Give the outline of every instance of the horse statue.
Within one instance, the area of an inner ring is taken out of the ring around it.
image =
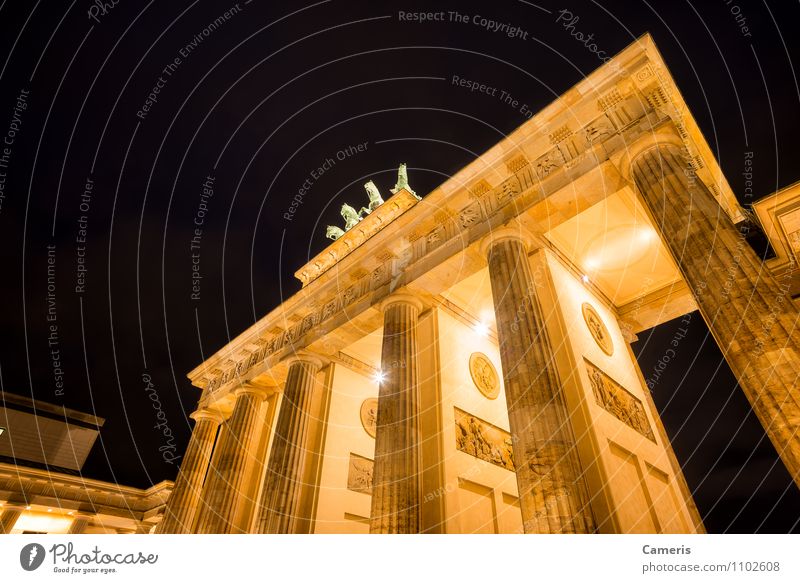
[[[420,198],[416,194],[410,187],[408,181],[407,171],[407,167],[405,163],[401,163],[398,169],[398,176],[396,184],[394,188],[390,190],[392,194],[396,194],[399,190],[404,189],[408,191],[418,199]]]
[[[342,217],[345,219],[345,231],[349,230],[358,223],[361,219],[358,212],[351,206],[346,203],[342,205],[341,212]]]
[[[380,206],[384,201],[381,196],[379,191],[373,181],[369,181],[364,186],[370,200],[368,207],[362,207],[359,212],[359,216],[369,214]]]
[[[328,224],[326,232],[326,237],[330,239],[335,241],[343,235],[344,235],[345,231],[338,227],[329,225]]]

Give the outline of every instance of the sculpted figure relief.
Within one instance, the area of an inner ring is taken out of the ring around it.
[[[496,399],[499,394],[500,385],[498,374],[493,364],[485,354],[476,352],[471,355],[469,361],[469,368],[472,379],[476,386],[484,396],[490,399]]]
[[[378,399],[374,398],[370,398],[364,400],[361,406],[360,413],[360,417],[362,425],[367,434],[374,438],[376,435],[377,411],[378,403]]]
[[[585,322],[591,334],[598,345],[607,355],[612,356],[614,348],[612,340],[609,332],[599,315],[589,303],[582,303],[582,311]]]
[[[348,481],[347,488],[350,490],[371,495],[373,486],[373,480],[374,464],[373,460],[351,453],[349,463]]]
[[[457,449],[472,456],[514,472],[512,440],[509,433],[489,423],[459,409],[455,407],[456,437]]]
[[[596,403],[624,423],[649,439],[655,442],[655,437],[645,412],[643,403],[636,397],[608,376],[590,361],[584,359]]]

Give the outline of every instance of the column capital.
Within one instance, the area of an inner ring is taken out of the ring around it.
[[[417,308],[420,313],[425,309],[425,304],[418,294],[413,293],[406,288],[402,289],[393,293],[381,301],[377,306],[380,311],[385,313],[386,311],[391,305],[399,303],[404,303],[412,305]]]
[[[330,360],[323,356],[306,350],[299,350],[287,356],[284,360],[284,362],[288,367],[299,362],[308,364],[319,370],[328,364]]]
[[[527,229],[515,221],[513,221],[499,228],[491,230],[480,242],[480,251],[482,256],[486,257],[489,251],[494,245],[503,241],[514,240],[521,242],[527,252],[542,246],[541,240]]]
[[[202,408],[195,411],[189,415],[193,419],[198,422],[202,420],[207,420],[215,422],[220,425],[224,421],[225,417],[221,412],[214,410],[206,408]]]
[[[654,132],[648,133],[637,140],[627,147],[619,161],[619,172],[627,182],[633,183],[632,169],[632,165],[640,156],[653,149],[669,147],[683,149],[685,144],[670,123],[659,128]]]
[[[265,399],[272,394],[271,388],[261,385],[253,384],[248,382],[244,382],[238,387],[231,392],[237,400],[240,395],[251,395],[255,396],[261,400]]]

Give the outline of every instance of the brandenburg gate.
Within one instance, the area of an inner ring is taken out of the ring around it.
[[[344,225],[328,227],[331,244],[295,273],[304,287],[188,374],[200,391],[193,433],[158,533],[703,533],[703,525],[630,346],[636,333],[699,309],[783,463],[800,484],[798,307],[788,290],[797,290],[796,254],[800,254],[800,210],[779,214],[777,201],[764,215],[798,227],[783,236],[785,256],[780,268],[763,263],[744,240],[737,225],[747,219],[649,35],[625,49],[432,192],[420,197],[412,189],[404,164],[386,200],[372,181],[367,184],[368,207],[343,207]],[[781,208],[800,207],[800,187],[781,198]]]

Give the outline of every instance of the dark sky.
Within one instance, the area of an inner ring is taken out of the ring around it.
[[[175,477],[176,466],[165,461],[152,398],[157,397],[180,454],[185,448],[199,391],[189,385],[185,373],[299,288],[292,272],[325,246],[324,224],[338,224],[340,203],[363,199],[362,184],[371,177],[384,192],[393,185],[396,164],[407,161],[413,188],[425,194],[526,120],[522,112],[499,99],[452,85],[453,74],[500,88],[536,112],[602,63],[557,20],[563,3],[501,0],[485,4],[421,2],[386,3],[333,0],[315,3],[137,2],[122,0],[105,12],[88,0],[59,3],[7,0],[0,4],[0,136],[16,128],[6,163],[0,211],[0,249],[3,257],[0,368],[3,389],[105,416],[107,425],[85,468],[88,476],[142,486]],[[576,32],[593,35],[598,49],[612,55],[649,30],[743,205],[799,179],[800,94],[792,58],[798,54],[798,3],[745,1],[579,2],[569,2]],[[654,396],[710,532],[786,532],[798,528],[800,496],[750,410],[697,313],[678,358],[654,387]],[[681,323],[677,320],[641,336],[635,347],[646,377]],[[283,218],[292,197],[316,167],[342,149],[366,143],[365,151],[338,161],[314,183],[290,222]],[[214,177],[195,260],[201,274],[199,299],[192,299],[192,237],[205,181]],[[401,22],[399,11],[456,10],[471,22]],[[520,27],[527,38],[513,38],[471,23],[474,15]],[[745,197],[742,173],[746,153],[753,152],[753,196]],[[52,293],[55,321],[48,321],[48,246],[54,246]],[[64,383],[63,395],[56,394],[53,349],[57,352]],[[206,37],[200,32],[232,7],[230,18]],[[15,119],[15,104],[24,92],[27,108]],[[159,91],[146,114],[142,109],[154,87]],[[77,291],[79,265],[85,265],[83,291]]]

